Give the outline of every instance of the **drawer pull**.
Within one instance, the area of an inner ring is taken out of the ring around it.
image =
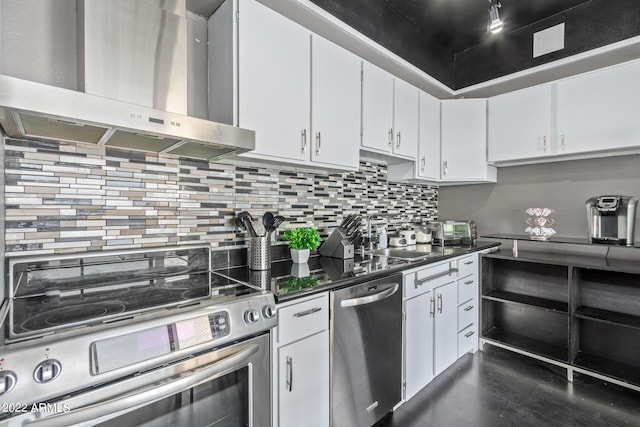
[[[468,261],[463,264],[465,265],[470,265],[474,263],[474,261]]]
[[[474,281],[472,280],[468,280],[470,281],[465,281],[464,284],[467,285],[474,283]]]
[[[315,307],[308,310],[300,312],[294,314],[293,317],[301,317],[305,316],[321,311],[322,308],[320,307]]]
[[[468,332],[466,335],[465,333],[465,337],[467,337],[467,338],[472,336],[475,332],[473,331]]]
[[[458,269],[454,268],[451,268],[447,271],[446,271],[421,279],[416,279],[415,282],[415,288],[417,288],[422,285],[431,280],[446,276],[450,276],[458,272]]]
[[[465,308],[464,311],[469,311],[473,309],[475,307],[473,306],[469,306]]]

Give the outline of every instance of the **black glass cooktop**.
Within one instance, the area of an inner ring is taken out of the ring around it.
[[[395,258],[388,258],[374,257],[370,259],[363,259],[356,255],[355,259],[342,259],[317,256],[311,257],[307,263],[301,264],[296,264],[289,260],[272,262],[270,270],[251,270],[246,266],[215,270],[215,273],[273,292],[277,298],[293,294],[307,291],[311,288],[329,286],[338,281],[345,279],[358,277],[399,266],[408,265],[408,261]]]
[[[183,307],[203,302],[222,302],[228,299],[260,291],[247,285],[220,275],[212,274],[210,270],[210,248],[206,246],[193,246],[180,249],[147,252],[128,252],[108,253],[83,257],[61,257],[49,259],[38,257],[12,260],[10,267],[12,304],[11,309],[9,338],[31,337],[75,327],[123,318],[161,308]]]

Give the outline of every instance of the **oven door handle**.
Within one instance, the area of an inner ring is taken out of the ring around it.
[[[141,387],[133,391],[115,398],[83,406],[77,409],[72,408],[70,412],[57,414],[49,416],[46,412],[33,414],[42,418],[32,420],[25,420],[23,425],[38,426],[68,426],[86,422],[108,415],[116,415],[122,412],[129,412],[150,403],[157,401],[188,389],[213,376],[228,370],[245,361],[259,350],[259,346],[254,344],[244,348],[230,356],[199,368],[192,370],[192,373],[173,381]]]

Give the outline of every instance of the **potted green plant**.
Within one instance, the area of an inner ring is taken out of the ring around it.
[[[315,249],[320,245],[321,241],[320,237],[316,228],[312,227],[297,227],[297,228],[285,230],[282,235],[282,239],[288,242],[289,247],[291,251],[291,257],[294,263],[307,263],[311,249]]]

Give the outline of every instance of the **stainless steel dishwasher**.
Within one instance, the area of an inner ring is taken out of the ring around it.
[[[402,274],[396,274],[387,277],[331,292],[331,389],[332,425],[336,427],[345,426],[352,427],[356,426],[369,427],[377,421],[401,401],[402,313]]]

